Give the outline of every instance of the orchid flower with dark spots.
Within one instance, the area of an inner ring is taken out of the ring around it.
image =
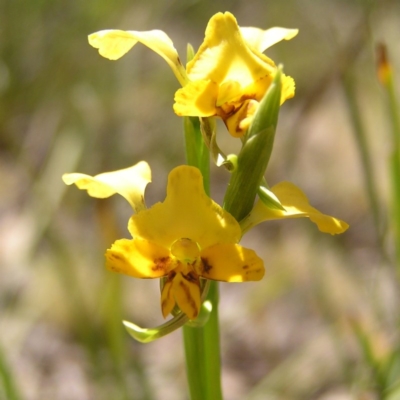
[[[259,103],[269,88],[277,71],[277,67],[273,61],[262,52],[282,40],[289,40],[298,34],[298,30],[276,27],[265,30],[252,27],[239,27],[235,18],[230,12],[218,13],[211,17],[207,26],[204,40],[193,59],[184,67],[174,46],[167,34],[160,30],[142,31],[103,30],[89,35],[89,43],[98,50],[102,56],[112,60],[118,59],[128,52],[137,42],[141,42],[166,60],[182,86],[175,94],[174,110],[178,116],[206,117],[217,116],[223,120],[232,136],[240,137],[245,134]],[[294,82],[291,77],[282,75],[282,84],[281,103],[294,96]]]

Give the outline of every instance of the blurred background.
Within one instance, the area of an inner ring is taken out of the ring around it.
[[[129,337],[120,321],[125,319],[147,327],[162,323],[158,283],[114,275],[104,270],[104,252],[116,238],[130,237],[126,227],[131,208],[122,197],[96,201],[74,187],[65,187],[60,178],[64,172],[100,173],[129,166],[146,159],[152,167],[153,180],[146,193],[148,206],[164,199],[168,171],[184,162],[182,120],[172,111],[173,97],[179,85],[165,61],[140,44],[117,62],[106,60],[87,44],[87,34],[103,29],[163,30],[170,36],[184,61],[187,41],[196,48],[201,44],[209,17],[219,11],[232,11],[241,26],[300,28],[298,37],[268,49],[267,54],[296,80],[296,96],[283,105],[267,179],[271,185],[286,179],[301,187],[315,207],[350,223],[349,231],[338,237],[322,234],[306,219],[264,223],[247,234],[241,243],[256,250],[265,261],[266,277],[259,283],[221,284],[221,335],[224,393],[227,400],[299,399],[348,400],[400,399],[399,276],[396,270],[389,160],[393,150],[392,131],[387,96],[376,75],[376,44],[385,42],[394,71],[400,71],[400,2],[396,0],[246,0],[130,0],[69,0],[0,0],[0,398],[10,400],[100,400],[104,399],[187,400],[186,379],[180,330],[151,344],[139,344]],[[220,202],[228,180],[227,171],[212,167],[213,197]],[[229,153],[237,144],[220,125],[218,143]]]

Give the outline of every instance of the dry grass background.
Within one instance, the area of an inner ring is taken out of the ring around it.
[[[350,230],[340,237],[324,236],[305,219],[263,224],[244,237],[243,244],[256,249],[265,262],[267,274],[261,283],[221,284],[221,334],[224,391],[227,400],[312,400],[380,399],[376,368],[361,344],[368,342],[379,359],[399,353],[399,282],[395,272],[390,215],[388,160],[390,153],[390,129],[383,93],[375,76],[375,44],[385,41],[395,70],[399,71],[400,5],[399,1],[287,0],[212,1],[208,0],[124,1],[0,0],[0,398],[12,400],[100,400],[105,399],[182,400],[187,398],[181,334],[177,332],[152,344],[140,345],[129,338],[120,321],[126,318],[148,327],[162,322],[157,283],[112,275],[103,269],[103,253],[114,239],[128,236],[126,225],[130,210],[121,198],[98,201],[73,188],[65,188],[60,178],[63,172],[79,171],[91,174],[125,167],[145,158],[153,169],[153,182],[146,193],[149,205],[164,198],[167,173],[175,166],[184,163],[182,122],[172,111],[173,94],[179,85],[163,60],[140,44],[117,63],[106,60],[87,44],[87,34],[106,28],[145,30],[159,28],[168,33],[183,58],[187,42],[200,46],[208,19],[217,11],[233,11],[241,26],[281,26],[301,29],[297,38],[275,46],[267,53],[296,80],[297,95],[282,107],[275,146],[266,177],[271,184],[289,179],[304,189],[314,206],[350,223]],[[379,222],[376,226],[366,188],[364,172],[349,105],[352,100],[358,105],[371,155],[374,181],[378,192]],[[225,172],[213,167],[213,193],[220,201],[228,178]],[[221,147],[233,150],[235,145],[221,126],[219,137]],[[400,399],[399,393],[384,398]]]

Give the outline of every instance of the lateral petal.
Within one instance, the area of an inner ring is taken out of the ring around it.
[[[170,258],[169,250],[158,245],[145,240],[137,239],[130,240],[126,239],[122,239],[116,241],[106,252],[106,267],[111,271],[139,278],[159,278],[166,275],[174,266]]]
[[[216,114],[216,105],[218,93],[218,85],[214,82],[202,80],[197,80],[199,81],[190,82],[182,88],[177,90],[174,97],[175,102],[173,106],[175,113],[179,116],[191,116],[208,117]]]
[[[242,231],[247,231],[256,225],[264,221],[278,219],[307,217],[315,224],[321,232],[333,234],[338,234],[342,233],[348,229],[349,225],[343,221],[322,213],[310,205],[306,195],[300,189],[290,182],[281,182],[270,189],[278,198],[285,210],[273,209],[267,207],[263,202],[259,200],[251,212],[241,223]]]
[[[100,174],[93,177],[89,175],[78,173],[63,174],[62,178],[65,184],[69,185],[74,184],[81,190],[87,190],[89,196],[97,198],[107,198],[117,193],[124,197],[131,205],[136,212],[145,208],[144,197],[144,193],[146,186],[151,180],[151,171],[149,166],[146,161],[142,161],[137,164],[128,168]]]
[[[185,85],[188,81],[185,69],[182,64],[172,41],[165,32],[159,30],[143,31],[103,30],[92,34],[88,36],[89,44],[99,50],[100,55],[111,60],[117,60],[127,53],[137,42],[140,42],[161,56],[170,66],[181,85]]]
[[[262,279],[265,271],[263,261],[253,250],[245,248],[237,244],[217,244],[201,251],[201,261],[197,267],[198,274],[204,278],[220,281],[233,282],[257,281]]]
[[[291,98],[294,97],[295,91],[295,82],[293,78],[284,74],[282,74],[281,83],[282,83],[281,92],[281,104],[283,104],[286,100]]]
[[[265,51],[266,49],[283,40],[290,40],[298,34],[298,29],[290,29],[279,27],[275,27],[264,30],[258,28],[252,27],[240,27],[240,31],[245,41],[250,48],[256,51],[261,53]]]

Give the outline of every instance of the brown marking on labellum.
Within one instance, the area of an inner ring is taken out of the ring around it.
[[[161,270],[166,272],[167,269],[170,263],[170,258],[168,257],[162,257],[154,260],[154,264],[152,268],[151,267],[152,271],[159,271]]]
[[[173,271],[169,271],[171,272],[169,273],[167,279],[168,281],[172,281],[176,275],[176,273],[173,269]]]
[[[181,92],[180,91],[180,96],[184,99],[188,99],[188,97],[185,91]]]
[[[249,268],[249,266],[247,265],[245,265],[241,268],[245,270]]]
[[[198,281],[198,277],[197,274],[193,271],[191,271],[187,274],[182,274],[183,278],[190,282],[195,283],[199,282]]]
[[[108,255],[109,258],[115,260],[122,261],[126,258],[123,256],[121,256],[115,253],[112,253]]]
[[[226,119],[231,116],[236,112],[237,108],[235,105],[231,104],[224,104],[216,108],[216,115],[223,119]]]
[[[197,309],[196,304],[190,293],[190,291],[188,287],[183,281],[180,281],[180,285],[184,292],[188,303],[190,304],[190,306],[194,311],[194,318],[196,318],[198,314],[198,310]]]
[[[202,267],[203,273],[204,273],[208,274],[209,272],[213,267],[211,264],[209,264],[207,259],[205,258],[201,258],[202,263]]]
[[[170,286],[167,291],[166,296],[162,301],[161,304],[161,308],[163,311],[167,304],[170,299],[170,294],[172,286]],[[175,306],[175,301],[172,295],[172,300]],[[164,294],[164,290],[165,291],[164,289],[162,293]],[[164,288],[165,290],[165,285]]]
[[[242,102],[244,102],[246,100],[254,100],[256,97],[256,93],[249,93],[245,94],[241,96],[239,101]]]
[[[245,271],[245,274],[248,275],[258,273],[262,271],[263,269],[261,268],[257,268],[259,269],[248,270],[250,271]]]
[[[240,127],[240,125],[238,125],[235,130],[237,133],[241,133],[247,131],[247,127],[246,129]]]

